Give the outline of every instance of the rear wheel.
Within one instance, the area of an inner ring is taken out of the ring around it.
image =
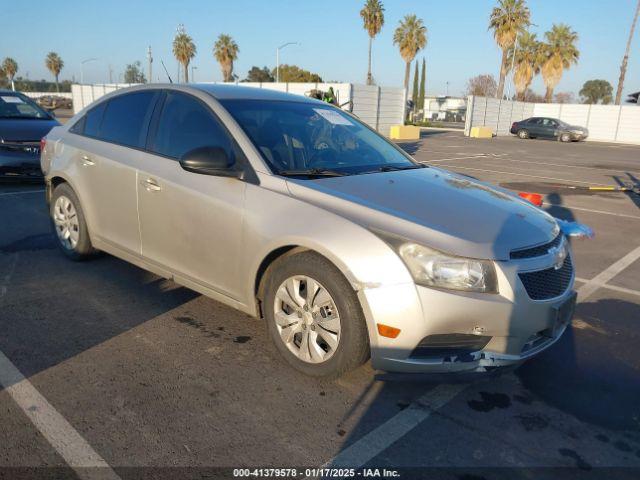
[[[52,224],[54,230],[58,241],[58,245],[63,253],[72,260],[82,260],[88,258],[97,252],[93,247],[90,240],[84,215],[79,201],[73,189],[68,184],[64,183],[57,186],[53,192],[50,205],[50,213]]]
[[[522,139],[526,139],[529,138],[529,133],[527,130],[523,129],[522,129],[517,132],[518,137]]]
[[[268,330],[278,351],[291,366],[308,375],[320,377],[336,377],[365,363],[369,355],[369,342],[365,319],[353,288],[336,267],[323,257],[313,252],[303,252],[282,258],[271,267],[266,282],[263,308]]]

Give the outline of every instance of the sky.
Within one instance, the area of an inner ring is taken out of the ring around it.
[[[146,49],[151,45],[154,57],[153,80],[167,81],[160,64],[161,58],[175,80],[178,66],[171,52],[171,43],[178,24],[182,23],[197,45],[197,54],[193,61],[196,81],[221,81],[222,75],[212,53],[213,44],[220,33],[231,34],[241,49],[233,70],[242,79],[253,65],[275,67],[277,46],[287,42],[299,42],[281,50],[281,63],[295,64],[319,74],[324,80],[363,83],[366,77],[368,37],[358,14],[365,0],[185,0],[181,1],[147,0],[66,0],[54,3],[37,0],[19,2],[0,0],[0,59],[11,55],[19,64],[19,74],[31,79],[52,78],[44,65],[45,55],[52,50],[58,52],[66,64],[60,78],[80,80],[82,60],[98,58],[84,65],[84,83],[108,83],[110,67],[116,82],[127,64],[140,59],[146,70]],[[462,95],[468,78],[488,72],[498,78],[501,53],[486,25],[495,0],[383,0],[385,7],[385,24],[373,47],[373,76],[380,86],[402,86],[405,65],[392,41],[394,29],[405,14],[415,14],[423,20],[427,28],[428,44],[416,57],[427,61],[427,95]],[[573,92],[576,96],[583,83],[590,79],[606,79],[616,88],[621,62],[637,0],[527,0],[533,23],[531,30],[541,36],[555,23],[567,23],[579,34],[579,64],[565,72],[555,92]],[[625,86],[625,94],[640,90],[640,25],[633,40]],[[538,76],[532,85],[534,91],[544,93],[543,81]]]

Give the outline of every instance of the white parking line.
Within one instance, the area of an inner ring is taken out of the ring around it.
[[[552,180],[563,182],[576,183],[591,185],[606,186],[611,186],[608,184],[594,182],[590,182],[574,180],[562,178],[542,176],[527,174],[502,171],[491,170],[457,166],[458,165],[440,165],[446,167],[453,169],[462,169],[467,170],[501,174],[519,176]]]
[[[476,154],[467,156],[455,157],[441,159],[427,160],[421,161],[418,163],[432,163],[446,161],[452,161],[465,159],[478,158],[484,158],[488,155],[480,153],[482,154]]]
[[[39,190],[20,191],[14,192],[6,192],[0,193],[0,196],[23,195],[21,194],[24,194],[41,193],[46,191],[43,189]]]
[[[70,424],[35,388],[22,374],[12,362],[0,350],[0,384],[42,435],[71,468],[75,471],[78,477],[84,480],[120,480],[120,478],[107,463]],[[17,254],[10,269],[4,277],[0,286],[0,302],[7,291],[7,286],[17,263]]]
[[[609,284],[600,284],[601,288],[609,289],[611,290],[633,295],[640,296],[640,291],[626,288],[613,285]],[[576,281],[579,281],[584,283],[588,283],[590,281],[589,280],[582,278],[576,277]]]
[[[634,169],[631,168],[623,170],[614,168],[605,168],[595,167],[580,165],[572,165],[556,163],[544,162],[517,159],[506,157],[505,159],[506,154],[502,154],[503,156],[499,160],[506,160],[510,162],[550,166],[554,166],[566,168],[573,168],[586,169],[593,170],[601,172],[612,172],[627,173]],[[523,154],[519,153],[518,156],[523,156]]]
[[[70,467],[74,469],[79,478],[90,480],[99,479],[120,480],[120,478],[102,458],[53,406],[44,398],[0,350],[0,384],[38,430]]]
[[[470,385],[466,384],[452,384],[450,385],[440,385],[431,390],[417,401],[342,451],[335,457],[326,463],[323,467],[345,467],[358,468],[365,464],[409,432],[433,413],[448,403],[462,391]]]
[[[577,289],[578,297],[578,301],[583,301],[592,295],[595,291],[604,286],[613,278],[623,270],[640,258],[640,246],[639,246],[617,261],[583,285]]]
[[[635,219],[640,219],[640,216],[637,216],[612,212],[604,211],[572,206],[564,204],[558,205],[559,204],[554,204],[547,202],[543,202],[544,206],[552,207],[554,206],[564,208],[571,210],[575,210],[584,211],[592,213],[604,214],[609,215],[620,217]]]

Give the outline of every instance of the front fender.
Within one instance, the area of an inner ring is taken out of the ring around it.
[[[246,272],[245,285],[246,304],[250,304],[255,296],[255,283],[261,264],[272,252],[283,247],[297,246],[318,252],[334,264],[343,274],[355,290],[359,290],[389,285],[413,283],[411,276],[404,264],[393,250],[382,240],[366,228],[345,218],[283,193],[266,189],[259,186],[249,185],[246,192],[245,245],[244,252],[251,252],[240,270]]]

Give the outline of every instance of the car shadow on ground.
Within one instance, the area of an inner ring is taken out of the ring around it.
[[[636,207],[640,208],[640,180],[636,176],[629,172],[625,172],[628,178],[628,182],[618,176],[613,176],[614,181],[621,187],[627,187],[631,186],[636,188],[636,192],[630,191],[625,192],[625,193],[633,203]]]
[[[13,274],[5,281],[0,314],[0,349],[16,366],[24,376],[29,377],[78,355],[189,301],[199,294],[153,275],[116,258],[103,254],[92,260],[84,262],[71,262],[58,251],[52,233],[41,233],[0,246],[0,262],[12,266]]]
[[[567,330],[557,344],[517,370],[517,374],[525,386],[534,394],[557,408],[586,422],[616,430],[640,431],[640,362],[635,351],[640,338],[636,323],[640,315],[640,305],[619,299],[605,299],[578,304],[573,327]]]

